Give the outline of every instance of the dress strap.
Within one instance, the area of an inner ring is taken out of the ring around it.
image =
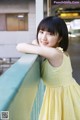
[[[56,48],[63,52],[63,48],[59,47]]]

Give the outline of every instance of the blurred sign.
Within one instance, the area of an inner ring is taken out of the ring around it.
[[[64,4],[79,4],[80,2],[80,0],[51,0],[51,5]]]

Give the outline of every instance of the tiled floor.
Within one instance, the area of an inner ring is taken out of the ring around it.
[[[73,75],[77,82],[80,84],[80,39],[76,40],[70,40],[70,43],[68,51],[69,49],[69,53],[71,57],[72,65],[73,71]]]

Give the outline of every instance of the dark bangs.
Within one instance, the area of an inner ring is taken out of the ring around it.
[[[39,30],[47,31],[53,33],[53,34],[57,33],[57,31],[54,24],[55,23],[50,22],[52,21],[47,21],[43,20],[45,21],[41,21],[43,22],[39,25],[38,30],[39,33]],[[54,27],[52,27],[53,25]]]
[[[40,23],[37,29],[37,40],[38,38],[38,34],[39,30],[47,31],[54,34],[57,34],[58,32],[56,28],[55,23],[52,19],[52,17],[48,17],[44,19],[40,22]],[[52,28],[52,26],[53,26],[53,27]]]

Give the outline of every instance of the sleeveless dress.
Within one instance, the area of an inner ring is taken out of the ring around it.
[[[47,61],[49,60],[45,60],[42,64],[42,72],[41,70],[42,75],[42,79],[44,83],[46,86],[46,87],[45,91],[42,105],[39,117],[39,120],[80,120],[80,87],[73,77],[72,76],[72,69],[70,59],[70,57],[65,55],[63,51],[63,62],[60,67],[55,67],[51,66],[49,62]]]

